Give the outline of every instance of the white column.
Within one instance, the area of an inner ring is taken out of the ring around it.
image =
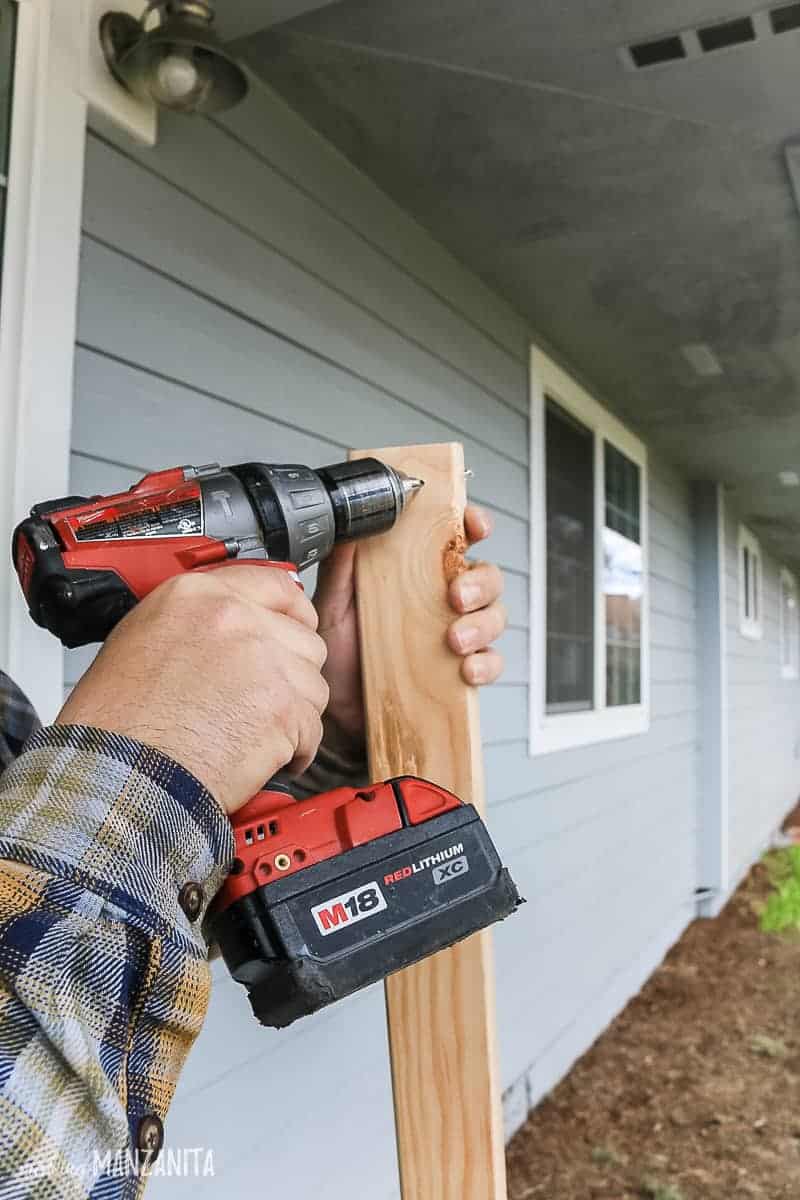
[[[694,520],[697,602],[699,733],[698,892],[698,912],[705,916],[715,916],[727,898],[730,883],[729,865],[728,710],[726,613],[725,500],[722,485],[714,482],[699,482],[693,485],[693,514]]]
[[[27,692],[46,721],[59,709],[63,690],[63,654],[59,642],[30,621],[10,560],[11,530],[35,502],[67,494],[87,102],[78,94],[79,26],[73,6],[63,0],[19,0],[18,27],[0,316],[0,563],[0,664]]]

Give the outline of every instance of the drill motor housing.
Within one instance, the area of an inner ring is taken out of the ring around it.
[[[417,483],[372,458],[313,469],[297,464],[246,463],[222,469],[217,463],[199,467],[177,467],[147,475],[126,492],[104,497],[72,496],[37,505],[15,531],[12,554],[32,618],[71,648],[103,640],[121,618],[164,579],[190,571],[210,569],[229,561],[268,562],[301,571],[325,559],[336,542],[382,533],[392,527]]]

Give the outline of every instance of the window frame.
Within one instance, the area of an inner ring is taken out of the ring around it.
[[[5,223],[4,214],[7,201],[10,165],[11,128],[13,111],[16,67],[17,26],[18,22],[18,4],[14,0],[10,0],[9,7],[14,9],[14,38],[11,57],[10,72],[11,92],[8,125],[0,124],[0,147],[4,147],[6,152],[4,158],[0,152],[0,303],[2,299],[3,249],[4,239],[2,233]]]
[[[533,345],[530,363],[530,476],[531,480],[530,521],[531,570],[530,575],[530,685],[529,754],[538,755],[645,733],[650,725],[650,658],[648,484],[648,458],[646,445],[550,358]],[[594,708],[565,713],[547,713],[546,705],[547,633],[547,553],[545,424],[546,402],[548,397],[593,433],[594,439],[594,677]],[[640,534],[643,587],[641,615],[641,696],[639,704],[610,706],[606,702],[606,615],[603,585],[603,530],[605,526],[605,464],[604,445],[607,440],[640,469]]]
[[[800,595],[798,591],[798,584],[796,576],[786,567],[781,567],[779,574],[779,649],[781,678],[785,680],[797,680],[800,676]],[[794,630],[787,630],[785,617],[784,596],[784,587],[789,587],[794,597]],[[792,638],[792,649],[791,660],[787,665],[784,652],[787,636]]]
[[[742,636],[750,640],[762,640],[764,632],[763,623],[763,580],[764,576],[763,557],[759,540],[744,524],[739,524],[737,539],[737,563],[739,618],[739,631]],[[744,567],[745,554],[758,565],[754,581],[752,568],[746,572]],[[748,614],[748,601],[751,597],[753,602],[752,607],[755,615]]]

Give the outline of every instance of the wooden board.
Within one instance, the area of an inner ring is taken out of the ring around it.
[[[447,582],[463,569],[465,482],[462,446],[449,444],[358,451],[352,457],[373,456],[426,482],[392,532],[359,545],[355,562],[371,778],[381,779],[404,773],[418,774],[446,787],[484,811],[483,777],[477,692],[461,682],[458,659],[445,645],[445,631],[453,616],[446,599]],[[389,979],[386,991],[402,1200],[506,1200],[503,1132],[496,1047],[493,961],[490,934],[483,933]]]

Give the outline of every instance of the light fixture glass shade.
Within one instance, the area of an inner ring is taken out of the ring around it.
[[[162,103],[167,104],[184,102],[196,94],[201,81],[201,75],[191,58],[182,54],[168,53],[158,64],[150,89]]]
[[[248,89],[247,78],[241,67],[225,50],[210,27],[210,22],[184,13],[177,4],[174,11],[168,7],[162,24],[149,31],[125,14],[109,13],[102,19],[101,34],[107,60],[114,75],[132,94],[175,111],[206,114],[224,111],[243,99]]]

